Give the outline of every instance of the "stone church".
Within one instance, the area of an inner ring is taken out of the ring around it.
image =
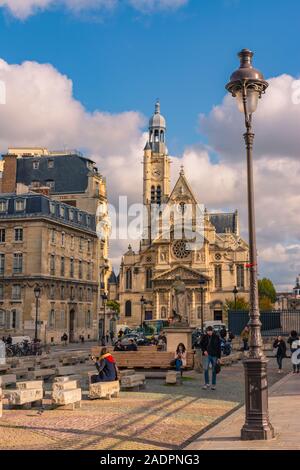
[[[119,323],[134,327],[146,320],[168,320],[175,314],[174,297],[174,282],[179,279],[184,283],[186,290],[186,303],[188,323],[191,327],[200,326],[201,316],[206,320],[224,320],[224,305],[227,299],[234,300],[233,289],[237,287],[239,296],[243,296],[247,300],[249,296],[247,263],[249,258],[247,243],[240,237],[238,213],[210,213],[198,203],[182,167],[176,183],[172,191],[170,185],[170,159],[166,144],[166,121],[160,112],[160,103],[157,101],[154,114],[149,121],[149,139],[144,149],[143,168],[143,201],[146,212],[144,227],[144,233],[137,253],[130,246],[122,258],[120,269],[118,292],[120,304],[120,318]],[[112,284],[117,282],[114,277]]]

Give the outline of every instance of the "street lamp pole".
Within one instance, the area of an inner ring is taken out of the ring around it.
[[[269,419],[268,406],[267,361],[263,352],[263,348],[259,307],[257,273],[257,259],[254,198],[253,163],[253,151],[254,134],[252,130],[252,115],[257,108],[258,100],[265,92],[268,86],[261,72],[255,69],[252,64],[253,52],[244,48],[239,54],[240,62],[240,68],[233,73],[226,88],[232,96],[236,97],[239,110],[244,114],[246,131],[244,135],[247,157],[248,220],[249,238],[250,301],[249,340],[249,355],[244,362],[245,374],[245,396],[246,416],[245,423],[241,431],[241,440],[266,440],[274,437],[274,431]]]
[[[39,300],[41,292],[41,288],[37,285],[34,287],[35,303],[35,328],[34,343],[37,344],[38,338],[38,314]]]
[[[234,298],[234,307],[236,313],[237,310],[237,295],[239,291],[238,290],[236,285],[233,290]]]
[[[143,325],[143,313],[144,305],[146,301],[144,297],[143,298],[143,294],[140,300],[141,306],[141,318],[140,327],[142,331]]]
[[[103,330],[104,346],[106,343],[106,303],[108,299],[108,296],[106,292],[105,292],[100,296],[102,297],[103,305]]]
[[[204,296],[204,286],[206,285],[206,281],[202,278],[200,278],[199,282],[200,286],[201,304],[201,329],[202,335],[204,332]]]

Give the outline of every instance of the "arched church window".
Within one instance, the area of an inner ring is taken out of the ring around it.
[[[164,137],[164,132],[162,129],[160,132],[160,142],[164,142],[165,138]]]
[[[127,300],[125,303],[125,317],[131,317],[132,313],[132,304],[130,300]]]
[[[132,289],[132,273],[131,269],[127,269],[129,270],[126,270],[126,289],[128,290]]]
[[[159,142],[159,131],[157,128],[154,132],[154,142]]]
[[[156,196],[157,194],[156,200],[157,204],[159,204],[160,206],[161,202],[161,186],[157,186]]]
[[[155,186],[152,186],[151,189],[151,203],[155,203]]]

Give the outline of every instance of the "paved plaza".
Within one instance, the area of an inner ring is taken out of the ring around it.
[[[4,410],[3,417],[0,421],[0,449],[69,449],[138,450],[149,450],[154,449],[169,450],[184,449],[198,439],[207,428],[242,405],[244,397],[244,379],[242,362],[228,367],[224,367],[219,377],[217,391],[202,391],[203,376],[193,371],[186,373],[182,385],[165,385],[163,378],[148,378],[146,388],[139,391],[121,392],[120,397],[110,400],[99,400],[91,401],[87,399],[87,387],[83,389],[82,408],[73,411],[32,409],[28,410]],[[277,374],[275,359],[269,361],[269,382],[271,386],[278,381],[284,379],[290,367],[290,360],[285,361],[285,370],[283,375]],[[293,410],[285,408],[285,423],[293,414]],[[284,401],[288,408],[290,401],[290,397]],[[216,442],[211,443],[215,448]],[[292,399],[299,400],[299,396]],[[232,415],[228,418],[232,421]]]

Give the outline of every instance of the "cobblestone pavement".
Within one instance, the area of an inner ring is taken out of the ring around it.
[[[58,410],[46,410],[42,412],[38,410],[4,410],[3,417],[0,421],[0,449],[102,449],[111,450],[140,449],[144,450],[159,449],[178,449],[183,448],[193,441],[208,426],[243,403],[244,385],[243,367],[241,363],[223,369],[220,375],[217,391],[205,391],[201,389],[204,377],[194,372],[187,373],[182,385],[167,386],[162,379],[149,379],[145,390],[137,392],[122,392],[119,399],[90,401],[83,398],[82,408],[74,411]],[[272,358],[269,364],[269,383],[272,384],[281,377],[275,368],[275,362]],[[286,365],[287,370],[289,365],[287,360]]]

